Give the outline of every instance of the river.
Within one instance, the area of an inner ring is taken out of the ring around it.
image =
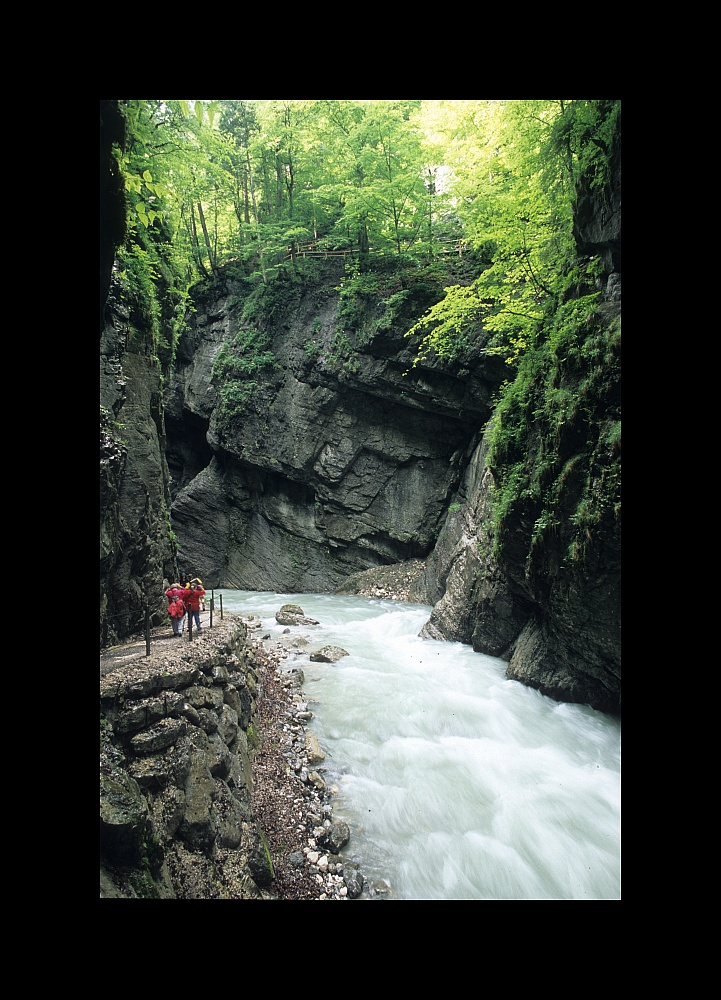
[[[388,893],[374,897],[391,900],[584,899],[620,899],[620,720],[584,706],[560,703],[505,677],[506,663],[460,644],[419,639],[418,633],[430,615],[431,607],[369,598],[310,594],[280,594],[222,590],[223,610],[262,617],[264,634],[282,635],[274,615],[284,603],[298,604],[321,626],[296,630],[311,640],[309,647],[285,661],[285,668],[301,667],[305,675],[304,692],[314,716],[310,724],[327,756],[323,764],[325,781],[338,789],[333,801],[334,816],[349,823],[352,839],[343,854],[359,861],[366,879],[387,885]],[[339,645],[350,654],[333,664],[310,662],[309,653],[325,644]]]

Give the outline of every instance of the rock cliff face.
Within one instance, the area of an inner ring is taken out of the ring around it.
[[[107,416],[105,428],[101,423],[100,465],[100,647],[143,628],[148,605],[156,616],[164,612],[163,581],[174,577],[174,555],[169,528],[170,480],[165,454],[165,436],[162,409],[162,368],[135,340],[137,324],[130,305],[120,299],[120,284],[115,280],[106,303],[100,341],[100,403]]]
[[[564,565],[571,524],[564,524],[546,543],[542,556],[533,553],[531,524],[518,524],[519,543],[515,559],[506,559],[501,566],[493,553],[490,500],[494,477],[485,465],[486,439],[479,444],[459,490],[460,506],[450,513],[428,564],[420,590],[435,607],[421,633],[423,637],[469,643],[476,651],[509,660],[507,675],[559,700],[585,703],[600,710],[615,713],[620,712],[620,525],[613,522],[595,537],[595,551],[577,572]]]
[[[332,590],[351,573],[429,554],[463,472],[473,435],[491,414],[491,396],[507,372],[495,358],[464,359],[464,369],[439,364],[413,367],[413,346],[405,337],[402,315],[381,329],[373,326],[380,303],[375,298],[359,321],[364,329],[372,328],[358,349],[344,357],[337,346],[343,270],[325,267],[300,283],[288,279],[274,294],[273,313],[253,318],[262,330],[278,366],[258,378],[256,389],[241,413],[228,423],[220,420],[212,367],[222,344],[242,325],[241,285],[229,274],[216,284],[199,290],[172,379],[165,415],[168,463],[174,478],[173,525],[180,542],[180,562],[194,568],[206,585],[294,592]],[[415,300],[410,306],[419,316],[423,304]]]
[[[609,187],[591,192],[583,183],[579,188],[574,230],[579,256],[594,256],[605,263],[597,285],[602,300],[598,313],[575,328],[568,352],[549,356],[548,385],[573,402],[553,429],[541,391],[531,383],[521,406],[535,416],[525,424],[524,459],[540,468],[543,455],[551,453],[558,478],[546,480],[546,491],[554,494],[551,516],[537,497],[517,496],[498,545],[493,537],[491,495],[495,487],[494,474],[506,471],[487,467],[488,442],[483,436],[466,467],[458,495],[428,563],[424,583],[427,599],[436,606],[421,635],[470,643],[478,651],[508,659],[508,675],[561,700],[585,703],[604,711],[621,711],[621,613],[620,352],[621,302],[621,168],[620,135],[612,158]]]

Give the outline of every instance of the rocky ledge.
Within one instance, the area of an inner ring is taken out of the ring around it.
[[[351,837],[347,825],[333,817],[333,789],[324,781],[323,753],[307,724],[312,716],[303,695],[303,671],[282,668],[287,654],[282,644],[264,644],[258,631],[259,620],[234,618],[183,641],[165,634],[153,636],[150,656],[145,655],[145,643],[138,641],[101,656],[100,845],[100,898],[201,898],[305,900],[371,898],[378,890],[364,881],[359,862],[340,855]]]

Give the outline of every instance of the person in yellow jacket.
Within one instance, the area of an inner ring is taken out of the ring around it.
[[[200,619],[201,603],[205,593],[200,580],[196,578],[190,582],[189,588],[185,591],[185,605],[187,609],[189,617],[189,625],[191,617],[193,618],[197,632],[201,630]]]
[[[185,578],[186,582],[180,585],[189,591],[192,582],[200,586],[201,590],[203,587],[202,581],[200,578],[196,577],[191,580],[186,576]],[[200,602],[200,610],[204,613],[206,609],[205,604],[205,592],[203,589],[203,596]]]

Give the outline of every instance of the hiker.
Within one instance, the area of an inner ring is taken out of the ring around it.
[[[196,578],[190,581],[190,589],[185,591],[185,605],[188,611],[189,617],[189,627],[193,627],[191,617],[195,622],[196,631],[201,631],[200,618],[200,610],[201,602],[205,592],[199,579]]]
[[[170,616],[174,636],[182,636],[185,619],[186,607],[184,598],[187,592],[181,587],[180,583],[175,582],[164,592],[169,601],[168,610]]]

